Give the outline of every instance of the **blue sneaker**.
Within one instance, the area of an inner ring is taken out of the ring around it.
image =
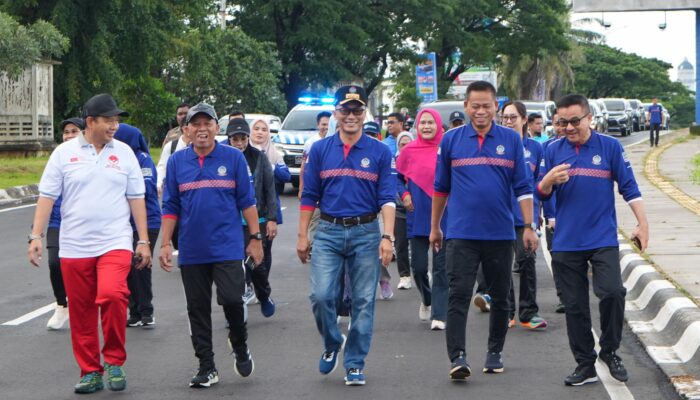
[[[462,381],[467,379],[471,374],[471,370],[469,364],[467,363],[463,352],[460,352],[460,355],[455,358],[452,362],[450,371],[449,375],[451,380],[456,381]]]
[[[346,339],[346,335],[342,335],[342,341],[341,345],[337,350],[333,351],[325,351],[321,356],[319,363],[319,369],[320,373],[326,375],[332,373],[336,368],[338,364],[339,354],[343,351]]]
[[[366,383],[364,374],[362,370],[358,368],[349,368],[347,372],[345,379],[345,385],[350,386],[360,386]]]
[[[490,311],[491,303],[491,298],[489,294],[476,293],[474,296],[473,302],[475,306],[481,310],[481,312],[488,312]]]
[[[504,367],[502,359],[500,352],[487,352],[486,361],[483,370],[484,373],[501,373],[504,371]]]
[[[276,307],[275,304],[271,298],[269,298],[266,300],[261,302],[261,311],[264,317],[268,318],[274,315]]]

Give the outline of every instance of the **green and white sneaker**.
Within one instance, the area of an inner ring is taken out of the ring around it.
[[[80,381],[74,386],[75,393],[85,394],[89,393],[93,393],[100,390],[104,388],[102,375],[98,372],[91,372],[81,377]]]
[[[126,376],[123,367],[109,364],[110,363],[105,363],[105,371],[107,374],[107,381],[109,389],[113,391],[123,391],[126,387]]]

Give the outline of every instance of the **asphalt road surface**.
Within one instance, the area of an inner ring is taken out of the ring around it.
[[[318,359],[323,349],[312,317],[308,295],[308,267],[299,263],[295,252],[298,201],[288,185],[288,192],[282,199],[285,210],[285,222],[274,245],[271,282],[278,312],[268,320],[260,314],[258,305],[251,305],[249,311],[249,345],[255,361],[255,373],[246,380],[235,375],[227,346],[223,314],[220,307],[214,306],[214,348],[221,382],[208,390],[188,389],[188,381],[198,368],[189,337],[184,297],[179,272],[166,273],[155,264],[153,271],[156,329],[130,328],[127,332],[128,361],[125,366],[128,379],[127,391],[119,393],[105,391],[89,396],[93,398],[146,399],[234,398],[243,399],[345,399],[351,396],[376,400],[395,399],[678,399],[673,388],[626,327],[620,352],[631,375],[627,385],[612,381],[605,368],[598,365],[599,375],[606,381],[574,388],[564,386],[563,380],[576,366],[568,346],[564,316],[553,312],[557,302],[551,275],[542,254],[538,251],[538,298],[541,314],[550,324],[545,332],[532,332],[518,326],[509,331],[504,351],[505,373],[494,375],[480,373],[486,350],[488,316],[471,307],[468,324],[468,358],[474,372],[468,383],[456,384],[448,380],[449,362],[446,355],[444,332],[429,331],[429,324],[418,320],[419,295],[416,289],[397,291],[391,300],[377,302],[373,343],[366,367],[367,385],[363,387],[344,387],[342,367],[327,377],[318,374]],[[49,312],[13,326],[0,325],[0,399],[71,399],[77,397],[71,389],[80,376],[72,355],[69,329],[49,333],[45,327]],[[0,324],[19,318],[53,302],[47,267],[33,268],[26,260],[26,237],[34,210],[33,205],[0,211],[0,272],[4,278],[0,282]],[[623,139],[627,143],[647,137],[644,131]],[[392,287],[399,281],[396,266],[391,264]],[[594,327],[598,332],[597,302],[593,301]]]

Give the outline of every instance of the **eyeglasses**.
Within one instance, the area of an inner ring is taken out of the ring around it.
[[[500,118],[504,121],[515,121],[521,116],[517,115],[504,115]]]
[[[560,117],[558,121],[557,120],[557,124],[559,127],[566,128],[570,124],[574,127],[578,127],[580,124],[582,119],[586,118],[590,113],[588,113],[580,117],[575,117],[569,120],[564,119]]]
[[[398,121],[390,120],[386,121],[387,126],[388,125],[391,125],[397,123],[398,123]]]
[[[365,112],[366,108],[362,107],[354,108],[339,107],[335,109],[335,110],[339,112],[341,115],[346,116],[350,115],[351,113],[356,116],[361,116]]]

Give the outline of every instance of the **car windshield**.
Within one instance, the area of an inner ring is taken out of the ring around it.
[[[322,111],[317,109],[318,110],[297,110],[289,114],[284,121],[282,128],[282,130],[291,131],[315,131],[317,128],[316,116]]]
[[[625,109],[625,105],[623,101],[609,100],[605,100],[604,102],[606,106],[606,108],[610,111],[624,111]]]
[[[632,108],[635,109],[640,107],[640,103],[638,101],[634,100],[631,100],[629,101]]]

